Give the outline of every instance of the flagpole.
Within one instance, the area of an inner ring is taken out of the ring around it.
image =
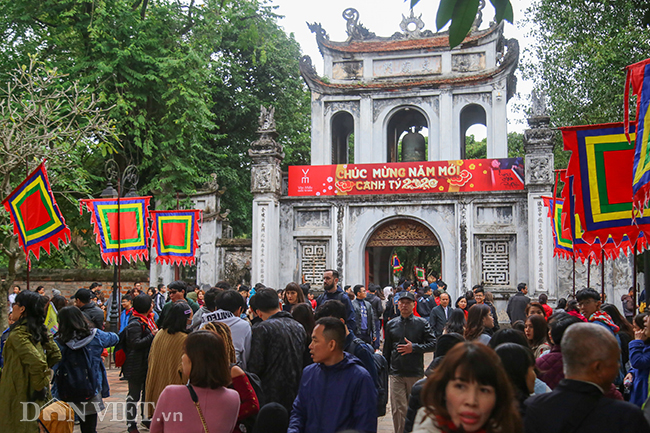
[[[605,249],[601,250],[601,296],[602,302],[605,302],[604,297],[605,291],[604,287],[605,279],[605,255],[604,250]]]
[[[31,266],[30,265],[29,250],[26,248],[26,288],[29,292],[30,288],[30,270]],[[29,171],[27,158],[26,157],[25,163],[26,173],[26,177],[30,176],[29,175]],[[25,203],[25,214],[28,215],[27,208],[27,204],[28,200],[26,200]],[[25,242],[25,247],[26,247],[26,243]]]
[[[591,256],[589,256],[588,259],[587,280],[587,287],[590,287],[590,272],[591,260]]]
[[[177,263],[175,266],[175,281],[181,280],[180,279],[180,264]],[[177,206],[176,210],[179,210],[179,194],[178,191],[176,195],[177,201]]]
[[[633,299],[634,311],[636,315],[637,303],[637,276],[636,257],[637,253],[636,246],[636,241],[633,245],[633,283],[634,290]],[[638,237],[637,240],[638,242]]]
[[[576,284],[575,279],[576,274],[575,267],[575,258],[576,260],[575,254],[575,250],[572,251],[573,256],[572,265],[573,263],[572,281],[573,279],[572,290],[574,298],[576,293],[575,289]]]

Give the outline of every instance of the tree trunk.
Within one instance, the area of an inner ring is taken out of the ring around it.
[[[8,295],[14,284],[21,257],[22,256],[20,247],[15,236],[13,236],[10,242],[8,261],[8,271],[6,279],[0,283],[0,300],[5,300],[7,308],[0,308],[0,330],[6,329],[8,325]],[[0,302],[0,306],[2,306],[3,302]]]

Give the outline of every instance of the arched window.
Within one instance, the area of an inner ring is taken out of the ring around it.
[[[332,118],[331,124],[332,140],[332,164],[343,164],[354,163],[354,120],[352,115],[347,112],[337,112]]]
[[[475,104],[469,104],[462,109],[460,115],[460,139],[461,159],[476,159],[487,158],[487,133],[486,112],[482,106]],[[468,148],[468,137],[474,136],[475,143],[469,143],[472,147]],[[476,143],[485,138],[485,146],[481,143]],[[482,125],[484,128],[476,127],[472,127],[475,125]],[[471,127],[472,134],[468,134]]]
[[[424,115],[417,109],[409,107],[404,107],[393,114],[388,122],[387,135],[387,162],[426,161],[427,159],[428,122]]]

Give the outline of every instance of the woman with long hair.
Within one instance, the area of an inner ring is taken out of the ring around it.
[[[3,349],[4,366],[0,378],[0,431],[15,433],[38,431],[36,408],[46,402],[49,398],[50,368],[60,361],[61,353],[44,324],[45,316],[42,296],[30,291],[22,291],[16,295],[10,316],[13,321]],[[37,405],[23,405],[22,402],[35,402]]]
[[[456,309],[460,309],[464,314],[466,320],[468,316],[468,305],[467,300],[465,296],[460,296],[455,303]]]
[[[236,363],[236,354],[232,339],[230,328],[222,322],[209,322],[203,329],[218,334],[225,342],[227,355],[230,361],[232,382],[229,387],[233,389],[239,394],[240,400],[240,406],[236,426],[232,433],[239,433],[249,431],[251,426],[249,422],[250,418],[258,413],[260,409],[260,404],[259,399],[246,374]]]
[[[446,355],[441,363],[427,381],[422,391],[422,399],[424,406],[418,411],[415,423],[414,433],[433,433],[462,431],[466,432],[509,433],[519,433],[521,429],[521,419],[514,400],[512,387],[499,358],[493,350],[482,344],[467,342],[455,345]]]
[[[54,338],[61,351],[63,357],[54,369],[57,370],[68,361],[67,357],[73,350],[87,350],[90,368],[93,373],[95,395],[85,404],[75,404],[75,409],[80,421],[80,429],[82,433],[95,433],[97,425],[97,412],[105,408],[103,400],[111,395],[102,356],[104,349],[115,346],[119,339],[117,334],[90,327],[86,318],[79,308],[72,306],[61,308],[58,314],[58,331]],[[55,383],[59,383],[62,378],[58,378],[55,372]],[[69,401],[69,403],[82,403],[79,401]]]
[[[294,306],[305,303],[305,299],[303,291],[297,283],[291,282],[286,286],[282,297],[283,301],[283,311],[291,312]]]
[[[544,353],[550,350],[550,345],[548,342],[548,325],[543,316],[536,314],[532,314],[525,320],[525,329],[524,331],[530,347],[536,359],[540,357]]]
[[[457,333],[463,336],[465,329],[467,323],[465,313],[462,309],[455,309],[450,312],[449,318],[443,330],[443,334],[453,333]]]
[[[236,425],[240,403],[240,398],[236,391],[226,388],[232,382],[231,369],[224,340],[221,336],[213,332],[202,330],[189,334],[185,340],[184,349],[181,359],[183,374],[190,379],[187,385],[170,385],[165,388],[159,397],[151,423],[151,433],[209,432],[214,433],[231,433]],[[182,416],[168,416],[172,414]]]
[[[487,345],[489,342],[491,337],[487,330],[492,328],[494,325],[490,307],[485,304],[476,304],[469,308],[468,315],[467,324],[465,329],[464,336],[467,341],[474,341],[474,340]]]
[[[526,317],[530,317],[532,315],[539,315],[545,319],[547,319],[546,312],[543,307],[539,302],[531,302],[526,306],[525,313]]]
[[[500,359],[513,387],[515,394],[515,399],[518,401],[520,414],[524,417],[525,408],[524,401],[534,392],[536,376],[535,369],[535,359],[530,349],[516,343],[505,343],[500,345],[496,348],[496,352]]]
[[[178,302],[173,304],[164,318],[161,329],[156,334],[151,345],[148,360],[148,367],[145,387],[146,397],[145,401],[156,404],[160,395],[166,386],[174,384],[183,384],[187,382],[187,377],[183,377],[180,373],[181,361],[185,340],[189,331],[188,325],[192,322],[192,309],[186,302]]]

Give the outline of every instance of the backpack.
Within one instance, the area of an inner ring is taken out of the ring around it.
[[[62,352],[62,358],[53,379],[57,385],[58,399],[68,402],[87,402],[96,395],[95,380],[91,365],[89,349],[85,346],[81,348],[74,350],[64,345]]]
[[[115,346],[113,352],[114,363],[116,367],[120,368],[123,366],[126,359],[126,328],[120,332],[118,336],[119,338],[118,342]]]
[[[266,403],[265,398],[264,392],[263,392],[260,378],[256,374],[246,371],[244,371],[256,395],[259,404],[260,410],[265,403]],[[250,433],[253,431],[257,418],[257,414],[254,414],[238,422],[239,430],[243,433]],[[237,364],[231,364],[232,366]]]
[[[388,363],[382,354],[373,352],[373,358],[377,372],[378,383],[375,383],[378,395],[377,406],[377,416],[380,417],[386,415],[386,408],[388,401],[388,390],[389,374]],[[364,341],[357,337],[353,339],[353,340],[349,348],[351,350],[348,352],[353,354],[357,346],[362,345],[367,345]]]

